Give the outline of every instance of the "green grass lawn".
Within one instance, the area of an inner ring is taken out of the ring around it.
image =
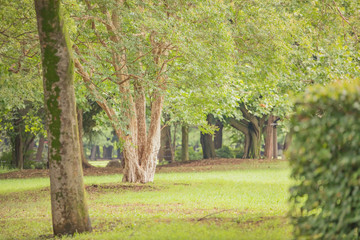
[[[127,184],[121,183],[121,175],[114,175],[85,177],[88,193],[89,210],[92,223],[94,229],[92,233],[79,234],[72,238],[68,237],[62,239],[291,239],[291,227],[286,218],[288,207],[289,170],[286,162],[269,163],[253,164],[244,163],[244,168],[227,171],[217,171],[160,173],[156,175],[155,182],[150,184]],[[45,178],[23,179],[0,180],[0,239],[47,239],[52,233],[49,188],[49,180]]]

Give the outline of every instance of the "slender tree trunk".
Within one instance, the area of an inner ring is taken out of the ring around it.
[[[177,127],[177,123],[174,123],[174,128],[173,139],[171,149],[173,158],[172,162],[173,162],[175,158],[176,144],[176,139]]]
[[[283,154],[286,152],[291,144],[292,140],[292,135],[291,133],[287,133],[285,137],[284,145],[283,150]]]
[[[100,159],[100,148],[97,144],[96,146],[95,157],[96,159]]]
[[[43,135],[41,135],[39,140],[36,156],[36,161],[42,161],[42,155],[44,147],[45,139]]]
[[[79,139],[80,153],[82,165],[83,168],[89,168],[93,167],[87,160],[85,154],[83,144],[83,113],[82,109],[78,108],[77,109],[77,117],[78,125]]]
[[[189,127],[185,125],[183,125],[182,128],[182,148],[181,161],[188,161],[189,159]]]
[[[220,120],[216,120],[216,124],[214,124],[218,127],[218,131],[215,132],[214,137],[214,143],[215,149],[219,149],[222,148],[223,136],[223,124]]]
[[[60,4],[60,0],[35,0],[35,6],[42,57],[43,75],[44,93],[49,146],[50,186],[53,229],[55,235],[65,235],[84,232],[85,231],[91,231],[91,227],[87,204],[86,203],[80,152],[78,125],[76,115],[75,94],[73,85],[74,73],[72,55],[66,30],[61,15]]]
[[[273,130],[273,158],[276,159],[277,159],[278,155],[278,148],[277,133],[277,129],[276,125],[274,125]]]
[[[161,144],[159,154],[159,160],[165,160],[171,163],[174,159],[174,157],[172,149],[171,136],[171,126],[166,123],[170,120],[168,115],[166,115],[165,118],[166,125],[164,126],[163,127],[161,131]]]
[[[273,127],[274,120],[274,116],[272,115],[270,115],[267,121],[267,123],[265,131],[265,153],[264,151],[265,158],[270,159],[272,159],[274,155],[274,141],[274,125]]]
[[[203,154],[203,158],[206,159],[211,159],[216,157],[215,148],[213,138],[214,137],[210,134],[203,134],[201,131],[200,133],[200,142],[202,146]],[[208,114],[207,117],[207,122],[210,124],[212,124],[214,119],[213,120],[213,116],[210,114]]]
[[[93,145],[91,149],[90,159],[93,161],[97,160],[96,159],[96,154],[98,145],[97,147],[97,145]]]
[[[18,127],[18,131],[15,137],[14,141],[13,150],[13,154],[14,166],[19,169],[22,170],[24,165],[24,155],[23,148],[24,150],[23,138],[21,133],[20,126]]]

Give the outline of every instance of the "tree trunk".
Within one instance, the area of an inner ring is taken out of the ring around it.
[[[87,160],[85,154],[83,144],[83,113],[82,109],[78,108],[77,109],[77,117],[78,125],[79,139],[80,153],[82,165],[83,168],[89,168],[93,167]]]
[[[200,142],[202,146],[203,154],[203,158],[206,159],[211,159],[216,157],[215,150],[214,142],[211,134],[203,134],[201,131],[200,134]],[[210,125],[213,121],[213,118],[211,114],[208,114],[207,117],[207,121]]]
[[[24,153],[23,151],[24,147],[23,140],[20,128],[20,126],[18,126],[18,130],[15,137],[14,141],[13,150],[13,158],[14,162],[13,163],[15,167],[21,170],[23,169],[24,163]]]
[[[164,125],[161,131],[161,144],[159,154],[159,160],[165,160],[169,162],[169,163],[173,162],[174,158],[173,151],[172,152],[171,133],[171,126],[166,123],[170,120],[168,115],[166,115],[165,118],[165,127]]]
[[[113,159],[113,155],[112,157],[113,151],[113,146],[109,145],[111,146],[105,147],[107,146],[103,146],[103,159],[111,159],[109,160]]]
[[[144,141],[140,144],[145,146],[141,155],[139,153],[136,149],[136,146],[133,134],[128,135],[125,139],[124,146],[124,158],[125,166],[124,171],[123,182],[140,182],[142,183],[153,182],[154,177],[156,168],[156,162],[158,154],[160,147],[160,135],[161,129],[160,125],[163,100],[163,96],[159,95],[155,95],[155,99],[152,103],[151,108],[151,119],[149,129],[147,134],[147,138],[137,139],[139,141]],[[135,127],[137,121],[142,121],[142,119],[136,119],[132,118],[129,123],[129,128],[132,133],[136,133],[138,129]],[[120,140],[121,138],[121,134],[118,130],[117,133]],[[142,117],[146,117],[143,114]]]
[[[273,158],[276,159],[277,159],[278,155],[278,148],[277,133],[277,129],[276,125],[274,125],[273,130]],[[273,123],[276,124],[276,123],[277,122]]]
[[[84,232],[85,231],[91,231],[91,225],[86,202],[80,152],[78,125],[76,115],[75,95],[73,86],[74,74],[72,55],[66,30],[61,15],[60,4],[60,0],[35,0],[35,6],[42,57],[43,75],[44,93],[44,97],[49,146],[50,188],[51,196],[52,218],[54,235],[65,235]]]
[[[283,150],[283,154],[286,152],[291,144],[292,139],[292,135],[291,133],[287,133],[285,137],[284,145]]]
[[[39,140],[36,156],[36,161],[42,161],[42,155],[44,147],[45,139],[43,135],[41,135]]]
[[[219,129],[215,132],[214,137],[214,143],[215,149],[219,149],[222,148],[223,136],[223,124],[220,120],[216,120],[216,124],[215,124],[218,128]]]
[[[247,158],[254,159],[259,159],[260,157],[261,139],[261,128],[258,126],[253,125],[255,124],[249,123],[250,140],[249,151]]]
[[[188,161],[189,159],[189,127],[185,125],[183,125],[182,128],[182,148],[181,161]]]
[[[265,158],[270,159],[272,159],[274,155],[274,135],[274,125],[273,127],[274,120],[274,116],[272,115],[270,115],[267,121],[267,123],[265,131],[265,153],[264,151]]]
[[[93,145],[91,149],[90,159],[93,161],[97,160],[96,159],[96,154],[98,146],[97,145]]]

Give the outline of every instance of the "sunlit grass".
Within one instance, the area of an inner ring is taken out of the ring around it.
[[[100,160],[96,161],[89,161],[90,164],[96,167],[106,167],[107,163],[108,165],[109,160]]]
[[[133,185],[121,183],[121,175],[97,176],[85,177],[85,182],[88,187],[88,196],[89,210],[94,229],[92,233],[75,235],[75,239],[222,239],[291,239],[291,229],[286,219],[289,181],[289,173],[286,162],[277,162],[262,164],[244,164],[242,169],[227,171],[218,171],[161,173],[157,174],[154,183],[144,185],[140,184]],[[0,239],[37,239],[41,235],[51,235],[51,221],[49,192],[45,187],[50,186],[47,178],[37,178],[27,179],[0,180]]]

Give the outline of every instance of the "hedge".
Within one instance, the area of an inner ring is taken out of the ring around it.
[[[325,86],[315,86],[307,90],[299,99],[296,105],[296,110],[292,121],[293,141],[288,156],[292,171],[291,175],[294,180],[294,185],[290,190],[290,196],[291,208],[290,213],[294,230],[294,238],[299,239],[359,239],[360,215],[360,81],[352,81],[345,83],[338,82]]]

